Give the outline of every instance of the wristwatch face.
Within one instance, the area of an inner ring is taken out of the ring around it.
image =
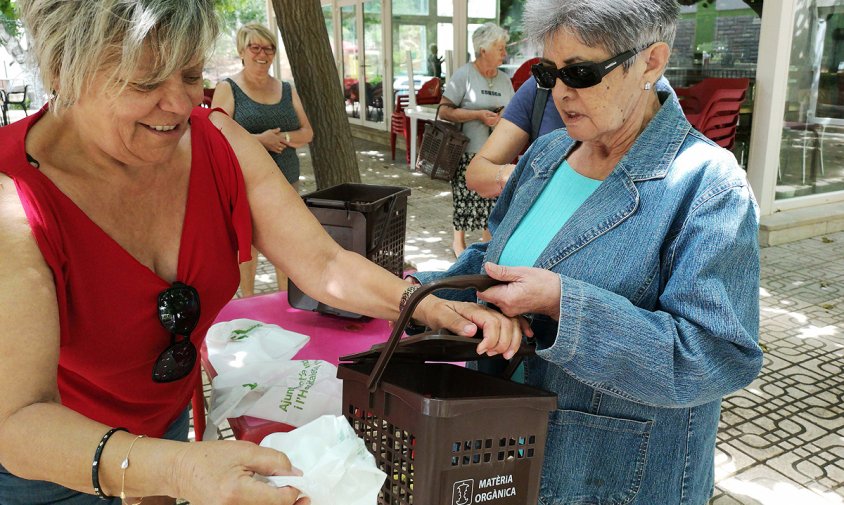
[[[290,137],[289,133],[285,132],[284,134],[285,142],[290,142]]]

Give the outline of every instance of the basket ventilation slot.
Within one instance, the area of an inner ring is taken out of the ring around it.
[[[378,499],[378,505],[413,505],[413,490],[414,464],[416,439],[413,434],[380,418],[373,413],[350,405],[346,416],[355,431],[364,441],[368,449],[375,457],[377,466],[387,474],[387,478],[391,485],[382,487]]]
[[[500,462],[515,459],[535,458],[536,435],[526,435],[514,438],[510,437],[480,439],[465,441],[456,441],[451,444],[450,466],[464,466],[486,464],[496,461]]]

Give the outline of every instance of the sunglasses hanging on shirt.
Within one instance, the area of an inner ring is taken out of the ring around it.
[[[197,325],[200,315],[200,308],[199,295],[195,288],[180,282],[175,282],[172,286],[161,292],[158,297],[158,313],[160,324],[171,333],[171,344],[159,356],[154,364],[152,376],[155,382],[164,383],[173,382],[183,378],[190,374],[196,362],[197,350],[190,339],[190,335]]]

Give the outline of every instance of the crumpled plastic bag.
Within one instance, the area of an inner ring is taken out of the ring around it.
[[[244,368],[230,371],[215,377],[212,381],[211,405],[208,412],[204,441],[217,439],[217,429],[225,418],[232,418],[244,415],[285,423],[294,426],[302,426],[324,415],[339,415],[342,411],[342,381],[336,377],[338,369],[329,362],[318,360],[289,361],[253,363]]]
[[[206,336],[206,343],[209,361],[219,376],[229,371],[250,368],[253,364],[270,361],[286,361],[292,359],[310,340],[309,336],[288,330],[276,325],[249,319],[235,319],[230,321],[217,323],[210,327]]]
[[[302,495],[310,497],[312,505],[376,505],[378,494],[387,476],[376,465],[375,458],[367,450],[364,441],[360,439],[343,416],[323,416],[288,433],[273,433],[264,438],[260,445],[284,452],[294,466],[303,472],[303,476],[272,476],[263,478],[277,487],[291,486],[300,490]]]

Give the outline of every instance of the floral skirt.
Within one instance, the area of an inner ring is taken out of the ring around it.
[[[451,182],[453,199],[453,225],[455,230],[465,231],[487,229],[490,211],[496,200],[484,198],[466,187],[466,170],[475,153],[464,153],[457,168],[455,175]]]

